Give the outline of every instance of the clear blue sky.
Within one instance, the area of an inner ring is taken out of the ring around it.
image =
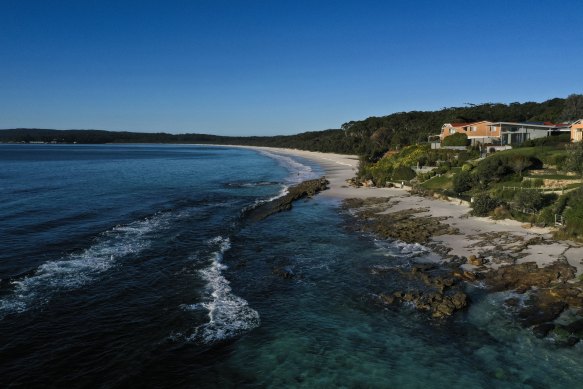
[[[244,1],[198,0],[183,1],[29,0],[0,0],[0,128],[25,127],[60,128],[90,128],[137,131],[194,132],[233,135],[287,134],[338,127],[344,122],[409,110],[430,110],[467,103],[541,101],[583,92],[583,0],[394,1],[306,1],[248,0]]]

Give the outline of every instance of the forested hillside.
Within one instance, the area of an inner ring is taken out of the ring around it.
[[[541,103],[532,102],[507,104],[491,103],[444,108],[438,111],[420,111],[402,112],[380,117],[372,117],[358,121],[352,121],[342,124],[341,129],[308,132],[287,136],[257,137],[233,137],[199,134],[184,134],[117,132],[90,130],[13,129],[0,131],[0,142],[28,142],[35,141],[69,143],[192,143],[232,145],[247,145],[296,148],[314,151],[360,154],[373,161],[390,149],[399,149],[407,145],[426,142],[429,135],[438,134],[443,123],[454,122],[470,122],[482,120],[501,121],[546,121],[559,122],[583,118],[583,95],[571,95],[566,98],[554,98]]]
[[[488,103],[476,105],[470,104],[465,107],[456,107],[444,108],[438,111],[416,111],[396,113],[381,117],[371,117],[365,120],[345,123],[341,127],[351,136],[361,139],[357,153],[374,159],[375,155],[382,155],[387,149],[398,149],[404,146],[428,141],[427,136],[438,134],[443,123],[464,122],[472,122],[484,120],[496,121],[537,122],[551,121],[556,123],[576,119],[583,117],[583,95],[571,95],[565,99],[559,98],[551,99],[541,103],[532,102],[504,104],[496,103]]]

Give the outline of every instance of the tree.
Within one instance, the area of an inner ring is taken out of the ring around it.
[[[574,172],[582,176],[583,176],[583,142],[579,142],[574,144],[567,147],[567,157],[565,161],[563,166],[565,170]]]
[[[571,120],[575,120],[583,118],[583,95],[579,94],[571,94],[565,99],[564,108],[561,115],[561,119],[567,121]]]
[[[544,203],[544,199],[542,194],[537,190],[522,190],[515,193],[514,200],[519,208],[524,208],[538,210],[543,207]]]
[[[518,173],[522,178],[522,172],[526,169],[532,165],[532,163],[527,157],[520,155],[515,155],[510,161],[509,160],[511,169],[516,173]]]

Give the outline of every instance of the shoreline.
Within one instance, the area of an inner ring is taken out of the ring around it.
[[[512,220],[494,220],[484,217],[470,217],[470,205],[457,199],[453,202],[448,199],[427,198],[412,194],[405,189],[385,188],[366,188],[349,186],[346,180],[353,177],[358,163],[355,156],[332,154],[286,149],[264,149],[270,152],[305,158],[318,164],[325,170],[331,188],[320,195],[342,201],[341,206],[353,215],[355,231],[368,232],[382,239],[422,245],[425,255],[418,259],[410,258],[407,264],[376,268],[370,273],[397,272],[410,281],[404,289],[396,290],[394,285],[386,284],[385,290],[376,295],[378,303],[384,306],[411,304],[418,310],[428,312],[433,318],[444,319],[472,304],[471,288],[486,288],[488,293],[507,292],[503,303],[520,326],[531,331],[538,338],[544,338],[558,346],[573,346],[583,342],[583,251],[583,245],[574,242],[553,240],[550,229],[532,227]]]
[[[512,253],[516,259],[514,265],[533,261],[540,267],[545,267],[559,260],[565,260],[576,269],[576,276],[583,275],[583,245],[572,241],[560,241],[552,239],[550,228],[529,227],[515,220],[495,220],[485,217],[469,216],[470,208],[468,204],[460,201],[450,201],[413,195],[406,189],[394,188],[359,188],[347,186],[346,180],[355,176],[358,165],[358,157],[353,155],[333,154],[292,149],[242,146],[250,149],[263,150],[288,156],[305,158],[318,164],[324,169],[330,188],[318,195],[343,200],[351,198],[364,199],[376,197],[391,199],[393,204],[386,207],[383,213],[393,213],[413,209],[417,211],[416,217],[430,217],[447,218],[443,223],[455,228],[460,232],[456,234],[447,234],[431,237],[431,246],[440,246],[449,249],[449,256],[488,258],[484,254],[495,250],[504,253]],[[489,260],[479,266],[468,264],[463,265],[465,269],[474,271],[483,266],[487,269],[498,269],[501,265]]]

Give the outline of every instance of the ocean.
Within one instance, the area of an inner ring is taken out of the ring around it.
[[[501,304],[508,293],[488,294],[478,287],[468,291],[473,301],[470,308],[448,320],[435,320],[409,306],[387,307],[378,303],[378,293],[407,284],[394,272],[374,271],[383,267],[406,266],[430,253],[423,246],[383,240],[351,230],[352,217],[340,208],[340,201],[323,195],[295,202],[292,209],[256,222],[245,218],[245,211],[278,196],[295,183],[325,174],[319,166],[307,160],[247,149],[185,145],[0,145],[0,387],[111,388],[139,387],[206,388],[304,387],[309,388],[423,388],[427,387],[520,388],[583,387],[582,347],[561,348],[521,328]]]

